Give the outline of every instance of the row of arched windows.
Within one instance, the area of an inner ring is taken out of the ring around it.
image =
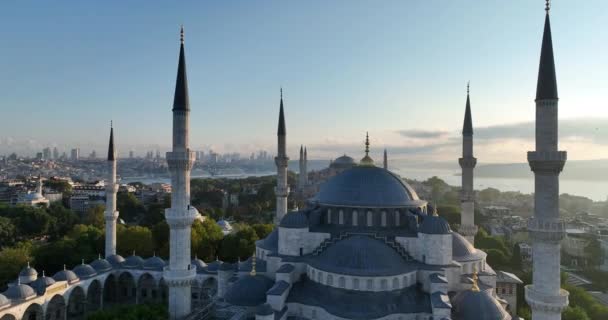
[[[405,213],[410,209],[389,209],[380,211],[367,209],[336,209],[328,208],[325,214],[325,221],[327,224],[370,227],[399,227],[408,225],[408,213]],[[422,211],[423,207],[418,209]]]
[[[365,291],[378,291],[399,290],[410,286],[416,283],[415,273],[408,274],[389,278],[379,278],[359,277],[338,275],[321,271],[311,268],[308,271],[309,278],[316,282],[329,286],[341,288]]]

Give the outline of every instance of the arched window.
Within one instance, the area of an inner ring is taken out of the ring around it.
[[[327,285],[329,286],[333,286],[333,276],[330,274],[328,274],[327,277]]]
[[[356,210],[353,210],[352,215],[352,224],[353,226],[357,226],[358,224],[358,214]]]
[[[382,227],[386,227],[387,225],[387,218],[386,211],[382,211],[381,216],[381,225]]]
[[[407,276],[403,276],[402,281],[402,285],[404,288],[409,286],[408,280],[408,276],[406,275]]]
[[[367,289],[369,290],[373,290],[373,281],[372,279],[368,279],[367,282]]]
[[[323,274],[322,272],[318,272],[317,275],[317,281],[318,283],[322,283],[323,281]]]
[[[388,286],[387,282],[388,283],[389,282],[385,279],[382,279],[381,282],[381,289],[383,290],[387,290]]]
[[[353,289],[359,289],[359,280],[358,278],[354,278],[353,281]]]
[[[345,286],[345,279],[344,277],[340,277],[339,280],[339,286],[340,288],[344,288]]]
[[[331,209],[328,209],[327,212],[327,223],[330,224],[331,224],[331,216],[332,212]]]
[[[367,226],[369,227],[373,226],[373,220],[372,213],[371,211],[367,211]]]
[[[400,212],[397,210],[395,210],[394,215],[395,226],[400,226]]]
[[[345,224],[344,223],[344,215],[343,210],[339,210],[339,219],[338,223],[341,225]]]
[[[392,282],[394,283],[392,285],[393,289],[398,289],[399,287],[399,282],[398,278],[394,278]]]

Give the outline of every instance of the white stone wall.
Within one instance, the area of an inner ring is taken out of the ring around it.
[[[291,289],[291,287],[290,287],[281,295],[267,295],[267,303],[270,304],[273,309],[279,311],[283,309],[288,296]]]
[[[279,253],[285,255],[296,256],[300,256],[300,247],[302,250],[302,254],[304,255],[312,253],[324,240],[330,238],[332,235],[325,233],[310,233],[307,228],[296,229],[292,228],[283,228],[279,227]]]
[[[337,288],[352,290],[378,292],[404,289],[417,283],[417,276],[415,271],[392,276],[378,277],[371,277],[344,275],[323,271],[308,265],[307,274],[311,280],[321,284]]]
[[[440,235],[419,233],[418,236],[423,247],[422,261],[427,264],[434,265],[449,265],[452,261],[452,235],[450,234]]]

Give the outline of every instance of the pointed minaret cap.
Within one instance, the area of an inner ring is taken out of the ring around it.
[[[280,92],[280,110],[278,128],[277,135],[281,136],[285,136],[286,134],[286,130],[284,114],[283,99],[283,92],[281,87]]]
[[[115,161],[116,155],[114,145],[114,144],[113,125],[111,120],[111,128],[109,141],[108,154],[107,160],[110,161]]]
[[[180,30],[180,49],[177,75],[176,82],[175,92],[174,96],[173,111],[190,111],[186,67],[184,44],[184,31],[182,26]]]
[[[546,13],[543,36],[537,84],[536,100],[551,99],[558,99],[556,75],[552,41],[549,12],[550,10],[550,1],[547,0],[545,9]]]
[[[466,106],[465,115],[462,134],[466,136],[472,136],[473,134],[473,130],[472,119],[470,101],[470,95],[469,93],[470,83],[467,83],[467,93]]]
[[[369,156],[369,148],[370,144],[369,140],[369,136],[368,132],[366,132],[365,151],[365,156],[361,159],[360,164],[363,166],[372,166],[375,164],[374,163],[373,159]]]

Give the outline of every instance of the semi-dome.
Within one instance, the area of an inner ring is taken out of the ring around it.
[[[430,215],[424,217],[422,223],[420,224],[418,232],[420,233],[438,235],[449,234],[451,231],[449,224],[446,220],[438,216]]]
[[[161,258],[157,256],[153,256],[153,257],[146,259],[144,263],[143,264],[143,268],[149,270],[151,270],[162,271],[166,265],[166,262]]]
[[[202,260],[196,257],[191,261],[191,265],[195,267],[197,270],[198,271],[203,269],[203,268],[207,267],[207,264]]]
[[[10,304],[10,299],[9,301],[7,297],[2,294],[0,294],[0,308],[7,306]]]
[[[487,255],[482,251],[477,249],[465,238],[457,232],[452,232],[452,255],[454,260],[459,262],[481,260]]]
[[[18,285],[11,286],[2,294],[7,298],[13,300],[27,300],[32,298],[36,296],[36,293],[33,288],[27,285],[23,284],[16,284]]]
[[[78,281],[79,279],[78,277],[73,271],[64,269],[64,270],[57,272],[52,278],[56,281],[67,281],[68,283],[72,283]]]
[[[419,200],[418,196],[412,187],[396,175],[387,170],[373,166],[356,166],[337,175],[326,182],[321,186],[320,191],[314,199],[320,204],[334,206],[355,206],[383,208],[392,207],[417,206],[425,203]]]
[[[35,281],[31,283],[31,287],[40,295],[42,295],[46,292],[46,288],[51,285],[55,284],[56,282],[53,278],[45,276],[39,278]]]
[[[457,294],[452,300],[453,309],[452,310],[452,315],[454,320],[512,320],[511,316],[509,314],[491,294],[486,291],[465,290]]]
[[[82,263],[81,265],[76,266],[73,270],[76,275],[81,279],[87,279],[97,275],[97,273],[93,267],[91,265]]]
[[[415,267],[406,261],[399,253],[382,241],[364,236],[352,236],[336,243],[330,246],[310,261],[310,265],[316,269],[337,274],[359,276],[386,276],[402,274],[415,270]]]
[[[278,248],[278,229],[274,228],[272,232],[264,239],[256,241],[256,246],[263,249],[268,250],[272,252],[276,252]]]
[[[97,259],[90,264],[98,273],[101,273],[109,271],[112,269],[112,266],[108,260],[104,259],[100,257],[100,258]]]
[[[295,212],[290,212],[285,215],[282,219],[280,223],[280,227],[285,228],[309,228],[309,223],[308,218],[303,211],[297,211]]]
[[[271,288],[273,284],[272,280],[260,275],[247,275],[236,282],[229,288],[225,295],[225,300],[232,305],[241,306],[246,306],[250,307],[257,306],[266,302],[266,292]]]
[[[111,255],[106,258],[107,261],[114,267],[120,267],[125,260],[122,256],[115,254],[116,255]]]
[[[130,255],[132,256],[127,257],[123,263],[122,266],[126,268],[140,268],[143,266],[144,262],[143,258],[139,257],[141,256],[134,255]]]

